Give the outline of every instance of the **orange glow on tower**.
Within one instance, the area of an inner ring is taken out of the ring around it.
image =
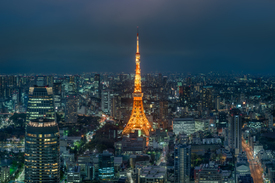
[[[149,136],[149,133],[152,128],[144,112],[143,103],[142,99],[143,95],[141,87],[140,65],[140,61],[139,44],[139,35],[137,32],[137,42],[136,63],[135,85],[135,87],[133,95],[133,107],[130,119],[127,124],[122,133],[124,135],[126,135],[136,130],[140,130],[147,136]]]

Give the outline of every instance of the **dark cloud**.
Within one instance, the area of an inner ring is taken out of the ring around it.
[[[224,71],[241,71],[258,73],[273,72],[275,56],[274,48],[275,44],[275,2],[270,0],[257,1],[219,0],[177,0],[173,1],[161,0],[83,0],[79,1],[73,0],[62,0],[56,1],[52,0],[42,1],[29,0],[19,1],[0,1],[0,73],[15,73],[20,72],[27,73],[31,72],[46,73],[58,72],[63,73],[77,73],[95,71],[134,72],[134,66],[136,25],[140,27],[141,62],[142,72],[162,71],[193,72]]]

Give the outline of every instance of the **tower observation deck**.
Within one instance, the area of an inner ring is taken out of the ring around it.
[[[152,128],[152,127],[145,115],[143,105],[143,95],[141,87],[140,65],[140,61],[139,44],[139,33],[137,33],[137,42],[136,63],[135,83],[135,87],[133,95],[133,106],[131,115],[129,120],[127,124],[122,133],[124,135],[130,134],[130,133],[135,131],[136,130],[141,130],[144,135],[149,136],[149,133]]]

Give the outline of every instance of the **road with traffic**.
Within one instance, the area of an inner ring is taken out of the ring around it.
[[[243,139],[242,141],[242,147],[244,151],[246,151],[247,158],[249,163],[249,166],[252,178],[253,178],[254,183],[262,183],[264,182],[262,176],[262,172],[263,170],[259,162],[256,161],[249,147],[244,141]]]

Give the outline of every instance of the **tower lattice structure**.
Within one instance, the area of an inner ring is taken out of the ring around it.
[[[137,32],[137,42],[136,63],[135,83],[135,87],[133,95],[133,107],[131,115],[129,120],[127,124],[122,133],[124,135],[126,135],[136,130],[140,130],[147,136],[149,136],[149,133],[152,128],[152,127],[146,116],[144,112],[143,103],[143,95],[141,87],[140,65],[140,61],[139,44],[139,35]]]

